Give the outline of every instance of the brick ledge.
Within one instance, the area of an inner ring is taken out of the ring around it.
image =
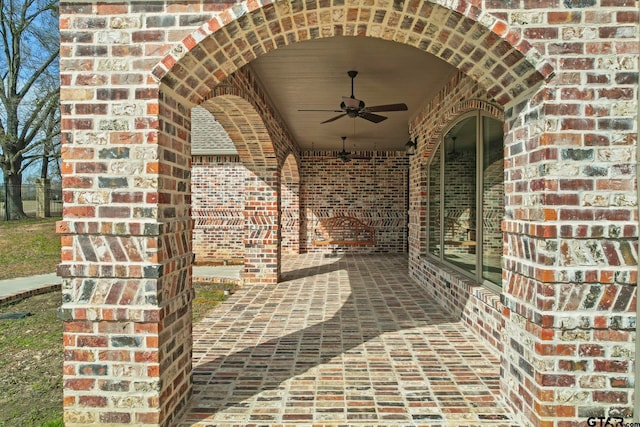
[[[54,284],[42,287],[25,291],[21,291],[14,294],[4,296],[0,296],[0,306],[8,305],[29,297],[61,290],[61,284]]]

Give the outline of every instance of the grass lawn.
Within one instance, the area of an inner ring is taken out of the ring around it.
[[[0,306],[0,317],[7,314],[30,313],[26,317],[15,319],[0,319],[0,427],[62,427],[62,364],[63,360],[62,323],[56,316],[56,312],[61,303],[61,292],[57,291],[27,298],[9,305]],[[55,234],[55,219],[29,220],[0,222],[0,279],[55,272],[55,266],[59,263],[60,237]],[[203,283],[193,283],[195,291],[193,307],[193,323],[197,322],[225,298],[224,291],[234,289],[234,285]]]
[[[57,265],[60,261],[60,236],[55,233],[55,223],[59,218],[47,218],[45,219],[30,219],[15,221],[0,221],[0,280],[39,274],[54,273]]]
[[[0,316],[9,313],[30,313],[30,316],[20,319],[8,319],[0,320],[0,427],[31,426],[38,427],[62,420],[62,364],[63,358],[62,335],[62,322],[56,319],[56,310],[61,301],[60,291],[28,298],[12,305],[0,307]]]

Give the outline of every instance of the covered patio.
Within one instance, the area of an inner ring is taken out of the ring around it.
[[[515,424],[528,427],[576,425],[600,417],[639,422],[640,372],[637,368],[638,256],[638,7],[630,0],[516,2],[468,0],[372,1],[162,1],[154,2],[60,2],[60,81],[63,220],[59,221],[64,327],[64,421],[66,426],[303,425],[478,425]],[[242,263],[244,288],[192,331],[193,267],[213,265]],[[328,224],[348,216],[355,240],[325,233]],[[350,255],[333,258],[329,242]]]
[[[426,289],[408,276],[407,255],[334,255],[310,253],[283,257],[282,281],[274,285],[247,285],[193,327],[193,400],[179,426],[293,424],[298,425],[348,424],[381,425],[454,425],[499,426],[516,425],[500,397],[500,357],[486,346],[463,323],[440,306]]]

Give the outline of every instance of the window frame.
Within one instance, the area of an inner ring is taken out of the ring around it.
[[[433,156],[428,160],[426,170],[427,174],[426,179],[427,188],[426,195],[426,238],[425,255],[429,258],[439,262],[492,291],[498,293],[502,292],[503,286],[501,274],[501,283],[497,284],[483,277],[484,267],[483,261],[484,247],[484,234],[483,211],[484,193],[483,189],[484,179],[483,161],[484,157],[484,121],[485,117],[504,123],[502,119],[482,110],[474,110],[457,116],[441,133],[438,144],[433,150],[439,156]],[[445,220],[445,196],[446,192],[445,183],[446,152],[445,145],[445,138],[454,127],[470,117],[475,117],[475,131],[476,135],[475,142],[476,148],[475,157],[475,217],[476,231],[475,261],[476,265],[475,272],[465,269],[446,259],[445,242],[446,229],[443,225]],[[438,202],[439,206],[438,218],[439,224],[439,235],[437,240],[439,247],[438,255],[431,253],[431,186],[432,163],[439,157],[439,198]],[[500,255],[500,268],[504,269],[504,257]],[[502,183],[504,193],[504,172],[503,170]],[[504,149],[504,135],[503,137],[503,151]],[[504,158],[504,150],[501,158]]]

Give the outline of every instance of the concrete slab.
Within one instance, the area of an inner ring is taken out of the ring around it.
[[[243,265],[232,265],[228,266],[193,266],[193,277],[205,277],[222,278],[239,279],[242,271],[244,267]]]
[[[61,284],[61,278],[54,273],[48,274],[2,280],[0,280],[0,298],[5,297],[10,295],[14,295],[54,285]]]

